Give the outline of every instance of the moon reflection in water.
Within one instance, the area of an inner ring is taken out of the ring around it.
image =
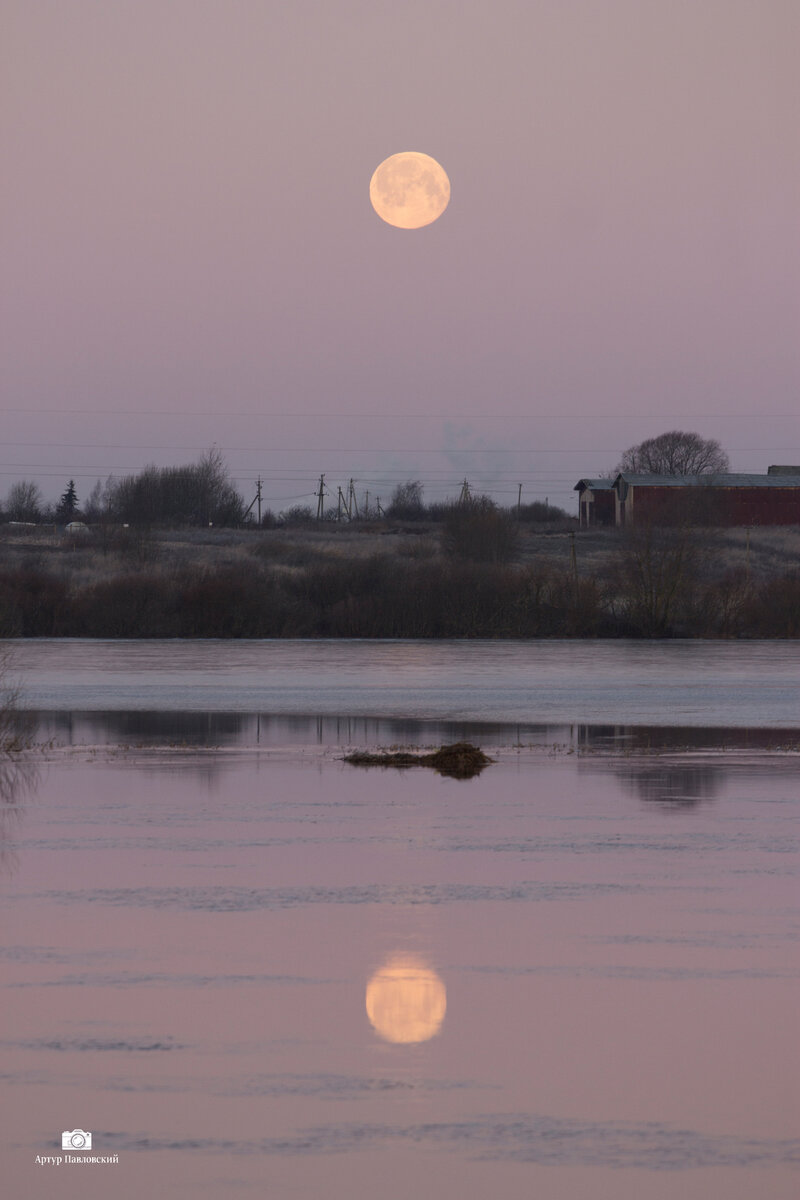
[[[393,954],[369,979],[366,994],[366,1011],[372,1026],[384,1040],[397,1044],[410,1044],[428,1041],[440,1031],[446,1011],[446,989],[440,977],[418,957],[407,954]]]

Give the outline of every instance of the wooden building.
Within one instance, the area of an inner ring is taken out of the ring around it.
[[[602,526],[613,526],[616,520],[615,507],[616,494],[614,490],[614,481],[610,478],[583,478],[573,488],[579,492],[579,522],[581,527]]]
[[[658,524],[688,523],[712,526],[800,525],[800,473],[791,474],[773,470],[766,474],[726,474],[691,476],[678,476],[620,473],[613,482],[615,525],[622,526],[644,522]]]

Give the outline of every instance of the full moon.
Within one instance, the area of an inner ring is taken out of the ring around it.
[[[373,1027],[382,1038],[396,1044],[411,1044],[427,1041],[437,1034],[443,1022],[446,1010],[446,993],[444,984],[436,972],[414,955],[393,955],[373,974],[367,986],[366,999],[367,1015]]]
[[[421,152],[402,152],[390,156],[377,167],[370,181],[370,200],[377,214],[386,222],[398,228],[415,229],[432,223],[443,213],[450,200],[450,184],[447,174],[435,159]]]

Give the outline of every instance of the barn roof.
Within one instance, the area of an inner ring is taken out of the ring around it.
[[[620,479],[632,486],[683,487],[724,487],[753,488],[770,487],[787,488],[800,487],[800,475],[776,475],[736,473],[676,476],[670,475],[642,474],[623,472],[614,480],[614,486]]]
[[[575,486],[573,490],[584,490],[588,489],[595,490],[609,490],[613,489],[615,480],[606,477],[604,478],[582,478]]]

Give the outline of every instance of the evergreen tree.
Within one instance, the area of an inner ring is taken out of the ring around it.
[[[70,480],[66,489],[59,501],[56,511],[56,519],[68,522],[74,518],[78,507],[78,501],[74,481]]]

